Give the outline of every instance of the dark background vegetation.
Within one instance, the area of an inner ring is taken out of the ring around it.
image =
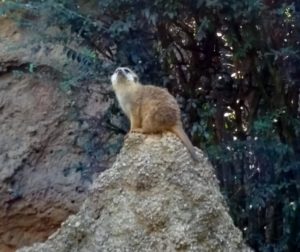
[[[82,67],[77,76],[66,76],[69,80],[63,83],[63,90],[75,88],[78,81],[96,79],[100,82],[109,84],[108,77],[117,66],[128,66],[134,69],[141,77],[143,83],[149,82],[166,87],[178,100],[181,106],[184,124],[194,144],[200,147],[207,152],[216,170],[222,190],[227,200],[235,223],[242,231],[249,245],[257,251],[300,251],[300,91],[299,51],[300,47],[300,1],[278,0],[159,0],[147,1],[124,0],[52,1],[2,1],[0,8],[0,15],[14,15],[20,26],[37,31],[43,43],[61,43],[68,58],[79,63]],[[121,113],[114,103],[104,119],[107,126],[115,133],[125,133],[128,128],[114,123],[110,118]],[[44,28],[53,25],[69,31],[53,37],[43,34]],[[71,40],[76,40],[81,46],[80,50],[69,45]],[[42,22],[32,28],[31,23],[38,17],[43,17]]]

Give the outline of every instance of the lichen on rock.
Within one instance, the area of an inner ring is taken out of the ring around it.
[[[101,174],[94,183],[89,196],[77,214],[71,216],[62,224],[61,228],[44,243],[35,244],[34,246],[20,249],[19,252],[57,252],[78,251],[82,252],[105,251],[171,251],[252,251],[243,243],[242,234],[234,225],[219,189],[218,183],[212,167],[202,151],[196,150],[200,158],[200,163],[194,163],[186,149],[176,137],[170,133],[160,135],[129,134],[121,151],[112,167]]]

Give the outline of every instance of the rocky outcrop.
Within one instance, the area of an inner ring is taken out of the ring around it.
[[[159,136],[148,136],[137,134],[129,135],[121,151],[112,167],[101,174],[94,183],[90,194],[78,213],[68,218],[62,225],[46,242],[18,250],[20,252],[61,252],[132,251],[152,251],[215,251],[251,251],[243,242],[241,232],[235,227],[222,198],[212,167],[202,152],[198,151],[201,162],[195,164],[179,140],[170,133]]]
[[[76,72],[78,68],[74,62],[67,62],[66,56],[62,53],[63,46],[52,44],[50,48],[38,39],[34,39],[38,34],[20,29],[14,21],[1,15],[0,20],[0,252],[14,252],[16,248],[44,240],[58,228],[62,222],[71,214],[77,212],[87,194],[88,189],[94,178],[111,163],[111,157],[108,152],[108,147],[102,143],[113,142],[108,130],[101,126],[100,122],[111,102],[107,97],[105,89],[98,83],[91,81],[84,85],[66,89],[66,83],[63,75],[69,68]],[[49,34],[57,32],[54,28],[49,28]],[[77,76],[71,72],[70,76]]]

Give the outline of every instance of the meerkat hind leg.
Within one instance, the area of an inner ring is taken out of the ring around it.
[[[148,134],[160,134],[164,132],[164,131],[168,131],[166,126],[164,122],[160,122],[163,120],[157,116],[159,115],[157,115],[150,111],[148,111],[147,115],[144,116],[141,121],[140,125],[137,125],[141,127],[133,127],[131,130],[131,132],[137,133]]]
[[[162,130],[158,128],[154,128],[150,126],[152,125],[144,125],[140,128],[135,128],[130,131],[135,133],[150,134],[155,134],[162,133]]]
[[[156,128],[151,127],[151,125],[147,125],[149,126],[144,126],[141,128],[135,129],[133,132],[145,134],[159,134],[164,133],[162,132],[167,130],[162,130],[161,128],[157,127],[158,128],[154,127]]]

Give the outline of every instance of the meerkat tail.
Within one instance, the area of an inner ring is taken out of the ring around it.
[[[181,126],[174,126],[171,130],[172,132],[176,134],[187,148],[191,155],[193,159],[193,160],[198,162],[199,160],[194,149],[194,147],[186,134]]]

